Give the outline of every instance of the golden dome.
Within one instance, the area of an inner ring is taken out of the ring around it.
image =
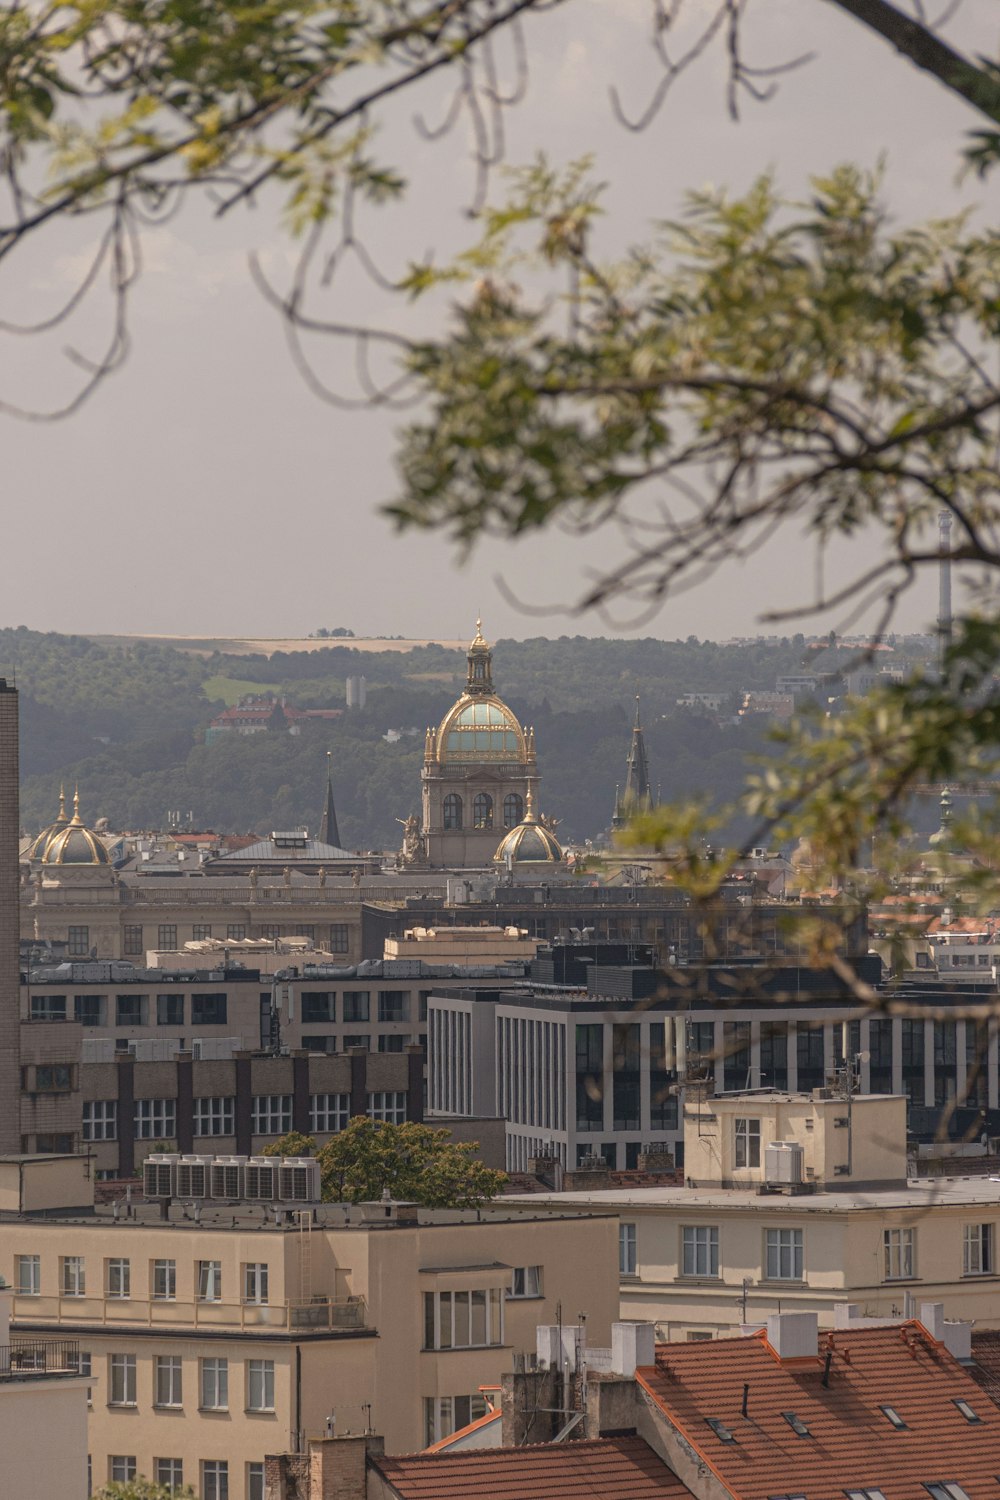
[[[38,860],[43,859],[46,851],[53,838],[69,825],[65,807],[65,787],[61,785],[59,795],[59,811],[56,820],[41,831],[30,846],[27,857],[31,860]]]
[[[79,810],[79,790],[74,793],[74,816],[65,826],[51,837],[41,857],[41,862],[46,866],[58,865],[63,866],[110,865],[111,861],[106,846],[100,838],[83,824]]]
[[[446,762],[524,762],[533,757],[530,745],[516,716],[495,692],[492,679],[492,650],[482,634],[481,621],[477,620],[477,630],[468,652],[468,677],[464,693],[443,718],[435,735],[429,730],[426,741],[426,759],[442,764]]]
[[[493,857],[494,863],[500,865],[514,864],[551,865],[562,863],[564,856],[562,848],[549,828],[534,815],[532,793],[529,785],[527,796],[527,809],[524,819],[504,836]]]

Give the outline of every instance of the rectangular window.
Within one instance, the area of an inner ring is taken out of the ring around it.
[[[74,1151],[74,1141],[72,1133],[40,1133],[35,1138],[35,1147],[38,1154],[68,1154]]]
[[[483,1396],[478,1392],[472,1395],[464,1395],[424,1398],[425,1428],[425,1439],[427,1447],[469,1425],[486,1414],[489,1409]]]
[[[108,1356],[109,1375],[108,1396],[108,1404],[114,1406],[136,1406],[136,1358],[135,1354],[115,1353]]]
[[[963,1271],[965,1275],[978,1275],[993,1274],[993,1227],[992,1223],[966,1225],[964,1229],[964,1242]]]
[[[683,1226],[682,1231],[682,1275],[698,1277],[719,1277],[719,1231],[717,1226]]]
[[[176,1300],[176,1262],[171,1259],[156,1259],[151,1262],[151,1293],[153,1300],[166,1301]]]
[[[336,1039],[333,1035],[307,1033],[303,1033],[301,1039],[301,1046],[305,1051],[334,1054],[337,1050]]]
[[[246,1263],[243,1268],[244,1274],[244,1286],[243,1301],[247,1304],[268,1304],[268,1293],[269,1269],[267,1263]]]
[[[34,1069],[33,1088],[29,1089],[30,1092],[51,1093],[70,1092],[72,1088],[72,1068],[70,1064],[37,1064]]]
[[[83,1297],[86,1293],[85,1262],[84,1258],[80,1256],[66,1256],[60,1258],[60,1283],[62,1295],[66,1297]]]
[[[247,1363],[247,1411],[274,1411],[274,1361],[265,1359],[249,1359]]]
[[[523,1298],[537,1298],[542,1296],[542,1267],[537,1265],[518,1268],[514,1268],[512,1272],[512,1282],[509,1296],[516,1299]]]
[[[368,1094],[367,1114],[369,1118],[395,1124],[406,1123],[406,1092],[375,1092]]]
[[[177,949],[177,924],[160,924],[158,928],[157,947],[159,951],[173,951]]]
[[[369,1018],[370,996],[368,991],[362,991],[346,990],[343,995],[343,1019],[345,1023],[367,1022]]]
[[[612,1091],[613,1126],[616,1131],[637,1131],[640,1126],[640,1073],[642,1053],[640,1027],[636,1024],[619,1024],[612,1027],[612,1064],[613,1068]]]
[[[176,1101],[172,1099],[141,1099],[135,1101],[135,1134],[137,1139],[162,1140],[172,1140],[176,1133]]]
[[[92,1376],[92,1354],[88,1351],[81,1351],[69,1349],[66,1354],[67,1367],[79,1375],[88,1378]]]
[[[245,941],[247,933],[245,924],[229,924],[227,927],[227,939],[235,941]]]
[[[619,1224],[619,1267],[620,1275],[627,1276],[633,1276],[637,1274],[637,1264],[636,1227],[635,1223],[624,1223]]]
[[[200,1360],[200,1408],[206,1410],[228,1410],[228,1359],[212,1357]]]
[[[247,1464],[247,1500],[265,1500],[264,1479],[264,1464],[255,1462]]]
[[[885,1229],[883,1233],[884,1257],[884,1276],[886,1280],[903,1279],[915,1277],[915,1230],[911,1228]]]
[[[435,1349],[494,1347],[503,1344],[503,1295],[499,1288],[424,1293],[425,1347]]]
[[[228,1471],[228,1462],[221,1460],[204,1460],[201,1465],[202,1471],[202,1481],[201,1492],[202,1500],[229,1500]]]
[[[330,926],[330,951],[334,953],[347,953],[349,949],[349,929],[347,924],[335,923]]]
[[[735,1169],[759,1168],[761,1163],[761,1123],[759,1119],[737,1118],[735,1122],[735,1142],[734,1163]]]
[[[383,990],[378,992],[378,1021],[384,1023],[405,1021],[408,1016],[408,999],[407,992],[396,990]]]
[[[65,995],[36,995],[31,995],[30,1006],[30,1020],[40,1022],[61,1022],[67,1020],[67,1000]]]
[[[67,952],[69,956],[76,957],[88,956],[90,950],[89,927],[69,925],[67,935]]]
[[[366,1052],[369,1050],[369,1037],[365,1035],[344,1035],[343,1042],[344,1051],[347,1052],[353,1049],[360,1049]]]
[[[77,1022],[86,1026],[99,1026],[104,1024],[105,1004],[105,997],[101,995],[75,995],[74,1000],[74,1014]]]
[[[335,1094],[315,1094],[310,1096],[310,1133],[315,1134],[336,1133],[346,1128],[350,1114],[350,1095],[345,1093]]]
[[[193,1132],[196,1137],[233,1135],[235,1131],[235,1100],[232,1096],[224,1097],[197,1097],[193,1102]]]
[[[17,1255],[15,1259],[15,1289],[18,1294],[24,1296],[35,1296],[40,1295],[40,1255]]]
[[[184,1026],[184,994],[158,994],[157,999],[157,1025]]]
[[[183,1485],[183,1461],[179,1458],[154,1458],[153,1464],[155,1483],[167,1489],[181,1489]]]
[[[332,993],[320,992],[303,992],[301,999],[301,1018],[303,1023],[333,1023],[336,1019],[335,997]]]
[[[145,1017],[145,1003],[146,999],[145,995],[119,994],[116,998],[116,1025],[121,1026],[141,1026],[146,1024]]]
[[[799,1229],[767,1229],[765,1233],[765,1275],[768,1280],[790,1280],[801,1281],[803,1277],[803,1231]]]
[[[192,929],[192,941],[206,941],[211,939],[212,935],[212,929],[210,924],[204,924],[194,923]]]
[[[97,1101],[85,1101],[82,1106],[82,1137],[84,1141],[115,1141],[118,1135],[117,1122],[117,1100],[99,1100]]]
[[[191,995],[191,1015],[192,1025],[227,1025],[227,997],[226,993],[212,994],[196,994]]]
[[[201,1302],[217,1302],[221,1300],[221,1263],[217,1261],[197,1261],[196,1265],[197,1277],[197,1299]]]
[[[284,1135],[292,1130],[292,1095],[262,1095],[253,1097],[252,1118],[252,1134],[257,1135]]]
[[[136,1478],[137,1468],[135,1456],[127,1455],[110,1455],[109,1460],[109,1474],[112,1482],[128,1483]]]
[[[112,1258],[105,1261],[106,1273],[105,1281],[107,1297],[113,1299],[128,1299],[130,1295],[130,1260],[120,1258]]]
[[[383,1034],[378,1037],[377,1050],[381,1053],[402,1053],[408,1040],[403,1034]]]
[[[141,925],[135,924],[125,924],[123,932],[123,955],[127,957],[138,957],[144,955],[143,936],[143,929]]]
[[[155,1356],[154,1365],[155,1393],[155,1405],[159,1407],[182,1407],[182,1361],[179,1355]]]
[[[603,1094],[603,1026],[599,1024],[578,1024],[575,1028],[575,1055],[576,1127],[578,1131],[603,1130],[604,1107]]]

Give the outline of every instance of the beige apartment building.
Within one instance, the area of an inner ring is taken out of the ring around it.
[[[413,1451],[463,1425],[480,1409],[479,1385],[497,1384],[517,1353],[534,1349],[536,1324],[555,1322],[559,1306],[585,1312],[594,1338],[608,1340],[618,1301],[615,1216],[509,1212],[504,1204],[479,1214],[429,1211],[392,1203],[308,1206],[208,1199],[94,1211],[86,1157],[0,1160],[0,1269],[13,1285],[17,1336],[75,1338],[90,1388],[89,1449],[94,1484],[139,1473],[169,1484],[192,1483],[202,1500],[263,1500],[264,1455],[299,1448],[308,1436],[378,1429],[392,1452]]]
[[[90,1492],[87,1458],[87,1383],[79,1373],[78,1344],[62,1338],[12,1338],[10,1328],[14,1294],[9,1286],[0,1286],[0,1483],[3,1495],[17,1498],[35,1496],[65,1500],[83,1500]]]
[[[607,1174],[594,1172],[595,1189],[522,1199],[525,1209],[536,1214],[542,1204],[618,1214],[621,1316],[655,1322],[658,1339],[726,1337],[779,1311],[814,1311],[823,1327],[835,1326],[835,1305],[848,1302],[868,1317],[899,1316],[926,1302],[942,1303],[948,1319],[975,1320],[978,1327],[1000,1327],[1000,1183],[983,1178],[906,1179],[905,1100],[901,1097],[832,1097],[823,1089],[814,1096],[755,1093],[703,1098],[684,1109],[686,1187],[637,1189],[602,1186]]]

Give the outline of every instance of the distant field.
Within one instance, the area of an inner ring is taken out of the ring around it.
[[[241,698],[248,695],[261,694],[279,690],[281,684],[243,680],[219,674],[215,674],[204,682],[202,686],[205,697],[210,700],[222,699],[229,708],[236,705]]]
[[[269,657],[278,652],[312,652],[341,646],[364,652],[408,652],[419,647],[436,644],[446,649],[465,649],[467,641],[419,639],[394,640],[342,637],[322,639],[306,638],[210,638],[191,636],[153,635],[93,635],[86,637],[105,646],[126,645],[139,642],[164,645],[189,654],[208,656],[216,652],[229,655],[262,655]]]

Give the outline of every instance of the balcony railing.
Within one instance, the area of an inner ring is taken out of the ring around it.
[[[116,1326],[220,1328],[244,1331],[340,1331],[361,1330],[367,1327],[367,1309],[364,1297],[336,1300],[320,1296],[311,1299],[263,1304],[171,1299],[151,1299],[146,1297],[110,1298],[96,1295],[72,1296],[19,1296],[15,1298],[14,1320],[24,1323],[50,1322],[61,1325],[90,1324]]]
[[[9,1345],[0,1345],[0,1382],[20,1381],[42,1377],[65,1376],[76,1375],[79,1371],[79,1343],[72,1340],[37,1340],[23,1339]]]

